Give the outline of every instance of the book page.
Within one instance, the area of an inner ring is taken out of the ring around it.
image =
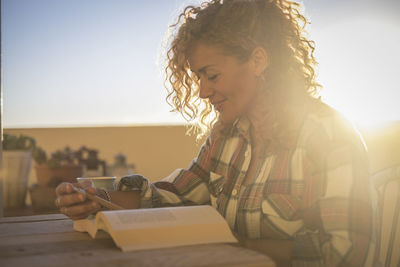
[[[229,228],[225,228],[220,225],[200,224],[194,224],[192,225],[184,225],[179,227],[175,227],[146,229],[135,229],[117,232],[113,232],[113,238],[117,246],[121,248],[124,251],[128,251],[172,247],[192,245],[218,243],[233,243],[237,241],[231,232]]]
[[[95,237],[97,230],[96,222],[94,217],[90,217],[92,218],[79,220],[74,220],[73,228],[75,231],[84,232],[88,232],[92,238],[96,238]]]
[[[188,245],[211,243],[220,243],[237,242],[224,218],[211,206],[191,206],[187,207],[175,207],[146,209],[128,210],[104,211],[97,214],[95,223],[91,220],[82,220],[74,222],[74,230],[87,231],[94,238],[97,229],[102,229],[108,232],[112,237],[116,245],[124,251],[170,247]]]
[[[177,219],[174,215],[174,214],[171,210],[167,209],[153,210],[153,209],[145,212],[133,213],[118,213],[117,216],[119,220],[119,222],[123,225],[135,223],[134,224],[160,223],[173,222],[177,220]]]
[[[102,212],[112,227],[114,231],[136,228],[148,228],[174,226],[179,226],[189,224],[204,224],[208,223],[219,224],[227,224],[224,219],[213,207],[204,205],[205,206],[173,207],[129,210],[113,211],[106,211]]]

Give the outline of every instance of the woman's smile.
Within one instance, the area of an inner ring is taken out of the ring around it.
[[[211,101],[211,102],[215,109],[216,110],[221,113],[222,112],[224,103],[228,100],[226,99],[222,99],[224,100],[215,101],[217,102]]]

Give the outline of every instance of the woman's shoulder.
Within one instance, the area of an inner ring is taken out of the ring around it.
[[[352,122],[348,119],[336,109],[321,101],[315,101],[310,104],[309,108],[304,120],[300,133],[300,141],[305,145],[313,144],[313,146],[318,145],[325,148],[328,146],[332,147],[333,145],[337,146],[353,144],[364,146],[364,142],[360,134]]]
[[[304,122],[303,129],[306,130],[326,131],[327,134],[332,138],[338,137],[342,137],[347,134],[353,135],[356,130],[354,124],[348,119],[340,112],[336,109],[321,101],[315,101],[310,104],[309,111],[306,116]]]

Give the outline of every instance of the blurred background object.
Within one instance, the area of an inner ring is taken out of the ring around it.
[[[116,182],[117,184],[121,177],[129,175],[134,174],[135,165],[132,163],[128,164],[127,161],[126,157],[123,153],[119,153],[114,156],[114,163],[110,165],[107,165],[107,176],[114,176],[118,178]]]
[[[24,135],[15,135],[5,134],[2,138],[2,145],[3,149],[2,156],[2,170],[1,168],[3,186],[2,197],[3,209],[15,208],[20,208],[24,207],[28,184],[32,163],[32,152],[36,146],[36,141],[31,137]]]
[[[106,174],[106,162],[103,160],[99,160],[98,155],[99,151],[95,149],[91,149],[86,147],[87,146],[82,146],[76,153],[76,155],[80,164],[83,168],[83,176],[86,177],[105,176]]]

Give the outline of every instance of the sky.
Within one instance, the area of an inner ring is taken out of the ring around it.
[[[179,114],[171,113],[171,108],[166,104],[160,62],[162,46],[168,27],[187,4],[199,1],[189,0],[1,0],[2,79],[3,93],[3,128],[101,126],[151,124],[181,124],[185,122]],[[304,0],[305,14],[312,21],[308,28],[310,38],[316,41],[316,57],[319,62],[318,81],[323,85],[322,99],[340,111],[352,121],[363,123],[371,123],[386,120],[400,120],[400,66],[400,53],[398,48],[400,41],[400,1],[390,0]]]

